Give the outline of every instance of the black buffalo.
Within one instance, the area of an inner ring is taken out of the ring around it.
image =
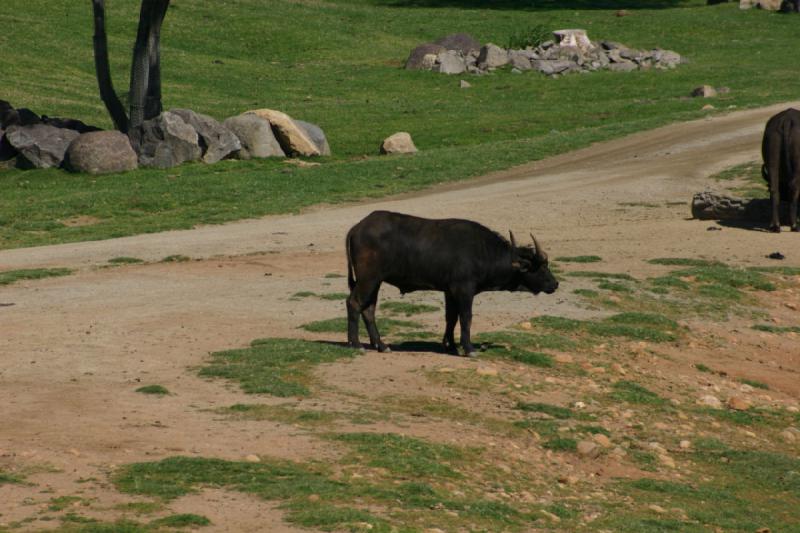
[[[512,233],[510,242],[491,230],[475,222],[458,219],[433,220],[387,211],[375,211],[351,228],[346,237],[349,295],[347,301],[349,346],[361,348],[358,333],[358,315],[362,316],[367,329],[372,347],[382,352],[389,350],[381,339],[375,323],[375,308],[381,283],[385,281],[405,293],[420,290],[435,290],[445,292],[446,326],[443,341],[445,350],[458,353],[453,333],[457,321],[461,322],[461,345],[466,355],[475,355],[475,349],[469,340],[474,295],[486,291],[520,291],[553,293],[559,285],[548,268],[548,257],[534,238],[531,246],[517,247]]]
[[[780,232],[780,200],[790,201],[789,225],[792,231],[798,231],[797,220],[797,213],[798,197],[800,193],[800,111],[790,108],[771,117],[766,124],[762,144],[762,154],[764,163],[762,167],[762,174],[769,186],[772,211],[770,230],[774,232]]]

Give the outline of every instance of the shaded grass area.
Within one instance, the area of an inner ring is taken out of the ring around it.
[[[555,261],[563,262],[580,263],[590,263],[601,262],[602,258],[598,256],[594,255],[582,255],[580,256],[564,256],[555,258]]]
[[[162,386],[154,384],[141,387],[136,389],[136,393],[137,392],[150,395],[160,396],[169,395],[169,390]]]
[[[245,392],[250,393],[271,394],[277,396],[307,396],[311,394],[309,384],[313,381],[310,372],[314,365],[356,356],[359,351],[330,344],[290,339],[260,339],[252,342],[249,348],[212,353],[208,364],[199,369],[199,375],[209,377],[221,377],[238,383]]]
[[[429,313],[440,310],[440,307],[428,304],[419,304],[407,302],[395,301],[386,301],[379,305],[380,310],[393,314],[398,315],[402,314],[408,317],[419,314]]]
[[[36,280],[51,277],[57,277],[69,275],[74,271],[67,268],[50,268],[48,269],[25,269],[0,272],[0,286],[7,285],[24,280]]]
[[[162,47],[165,108],[188,107],[221,119],[253,108],[272,107],[323,126],[335,155],[316,168],[294,169],[275,161],[227,162],[99,177],[69,176],[57,171],[0,171],[5,193],[0,200],[0,248],[104,238],[189,227],[281,212],[295,212],[310,204],[374,197],[478,175],[644,129],[705,114],[696,100],[682,98],[699,80],[734,90],[717,98],[714,105],[746,107],[796,98],[791,86],[796,75],[792,59],[778,53],[759,57],[751,49],[776,49],[792,39],[796,30],[791,18],[756,12],[741,12],[731,5],[705,7],[701,0],[680,3],[681,9],[663,9],[663,4],[640,6],[635,17],[614,17],[619,5],[547,4],[547,10],[529,3],[505,2],[505,8],[475,10],[487,3],[431,2],[410,9],[405,2],[331,0],[314,3],[277,0],[266,11],[258,0],[241,0],[220,11],[214,1],[199,0],[189,9],[173,4],[164,24]],[[17,0],[6,0],[0,22],[6,30],[2,42],[5,52],[0,62],[7,83],[5,100],[50,116],[69,116],[110,128],[110,122],[98,97],[91,55],[91,9],[63,0],[33,4]],[[506,43],[537,28],[575,27],[588,27],[593,40],[610,39],[638,48],[662,47],[676,50],[691,60],[673,71],[603,72],[550,79],[533,72],[513,76],[507,68],[484,77],[470,77],[472,89],[462,91],[453,77],[402,70],[402,63],[412,47],[458,30],[472,33],[482,42]],[[111,66],[117,88],[127,87],[137,14],[135,3],[108,3]],[[410,158],[362,158],[376,152],[381,140],[394,131],[410,131],[422,152]],[[60,222],[80,215],[97,218],[97,224],[71,227]],[[699,18],[707,23],[706,32],[695,31]],[[528,105],[533,94],[539,105]],[[769,89],[760,80],[771,79]]]
[[[23,478],[19,476],[6,472],[0,469],[0,485],[7,484],[17,484],[23,482]]]

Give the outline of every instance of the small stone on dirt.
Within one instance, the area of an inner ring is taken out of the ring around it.
[[[679,444],[680,448],[685,450],[691,448],[691,442],[688,440],[681,440]]]
[[[573,362],[573,358],[571,355],[567,354],[558,354],[554,356],[555,361],[559,363],[571,363]]]
[[[245,457],[245,461],[252,463],[257,463],[261,462],[261,460],[259,456],[254,454],[250,454]]]
[[[698,399],[697,403],[708,406],[714,408],[721,408],[722,404],[720,400],[716,397],[712,395],[704,395]]]
[[[655,504],[648,505],[648,509],[654,512],[659,514],[663,514],[667,513],[666,509],[660,506]]]
[[[532,324],[528,321],[524,321],[519,324],[519,326],[521,329],[528,330],[532,329]]]
[[[597,444],[591,441],[584,440],[577,443],[577,450],[580,455],[585,456],[590,458],[594,458],[598,456],[600,452],[600,449]]]
[[[460,80],[460,88],[463,89],[469,88],[473,86],[470,83],[465,80]]]
[[[751,403],[746,399],[738,396],[734,396],[729,398],[727,402],[727,407],[730,409],[740,411],[745,411],[751,407]]]
[[[553,522],[556,523],[560,522],[562,520],[558,516],[545,510],[541,510],[540,512],[542,515],[546,517]]]
[[[605,448],[611,448],[612,444],[611,440],[605,435],[601,433],[596,433],[598,434],[593,435],[593,439],[596,443]]]
[[[483,376],[497,376],[498,372],[497,368],[493,367],[479,367],[475,370],[477,374]]]
[[[797,436],[793,432],[789,430],[786,430],[780,433],[781,436],[785,441],[789,443],[793,443],[797,440]]]

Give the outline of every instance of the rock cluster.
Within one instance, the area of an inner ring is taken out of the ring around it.
[[[0,100],[0,166],[24,168],[63,167],[73,171],[97,174],[132,170],[141,167],[169,168],[188,161],[201,161],[208,164],[231,158],[245,159],[271,157],[330,155],[331,151],[324,132],[317,125],[294,119],[279,111],[264,109],[250,111],[228,119],[221,124],[211,117],[186,109],[173,109],[146,121],[128,136],[116,131],[103,131],[76,120],[40,117],[28,109],[15,109],[7,102]]]
[[[528,47],[524,49],[505,49],[491,43],[480,46],[475,39],[465,34],[457,34],[445,37],[433,43],[426,43],[412,50],[405,64],[406,69],[429,70],[446,74],[460,74],[466,72],[474,74],[483,74],[507,65],[515,72],[534,70],[549,76],[578,72],[589,72],[598,70],[629,71],[643,69],[672,69],[682,62],[681,56],[673,51],[660,49],[646,50],[633,49],[619,43],[608,41],[593,42],[588,37],[584,29],[554,30],[553,38],[536,47]]]

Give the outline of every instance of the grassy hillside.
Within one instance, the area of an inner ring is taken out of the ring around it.
[[[698,116],[704,102],[684,98],[693,87],[703,83],[730,86],[731,93],[713,102],[718,109],[759,105],[796,98],[797,63],[784,49],[796,35],[796,18],[758,11],[742,12],[735,4],[706,7],[703,2],[599,2],[519,2],[364,0],[235,0],[222,3],[208,0],[174,0],[165,22],[162,51],[165,107],[188,107],[220,119],[257,107],[271,107],[323,126],[335,155],[316,168],[300,169],[274,161],[226,162],[214,166],[188,165],[167,171],[144,170],[122,175],[89,178],[56,171],[0,170],[0,248],[119,236],[290,211],[323,201],[342,201],[418,188],[444,181],[463,179],[628,133]],[[76,118],[105,127],[112,126],[97,95],[93,66],[90,2],[5,0],[0,22],[4,30],[0,36],[0,98],[43,114]],[[676,70],[626,73],[605,72],[548,79],[534,72],[515,76],[505,69],[484,77],[467,77],[474,87],[462,91],[456,77],[401,70],[404,59],[415,45],[455,31],[468,31],[482,41],[504,45],[512,35],[537,25],[549,28],[584,27],[593,39],[612,39],[637,48],[661,47],[676,50],[691,61]],[[139,1],[110,0],[108,16],[112,64],[116,89],[125,92]],[[411,132],[422,154],[403,159],[375,157],[381,139],[399,130]],[[76,216],[96,223],[76,226],[68,222]],[[629,16],[616,16],[617,6],[628,8]]]

